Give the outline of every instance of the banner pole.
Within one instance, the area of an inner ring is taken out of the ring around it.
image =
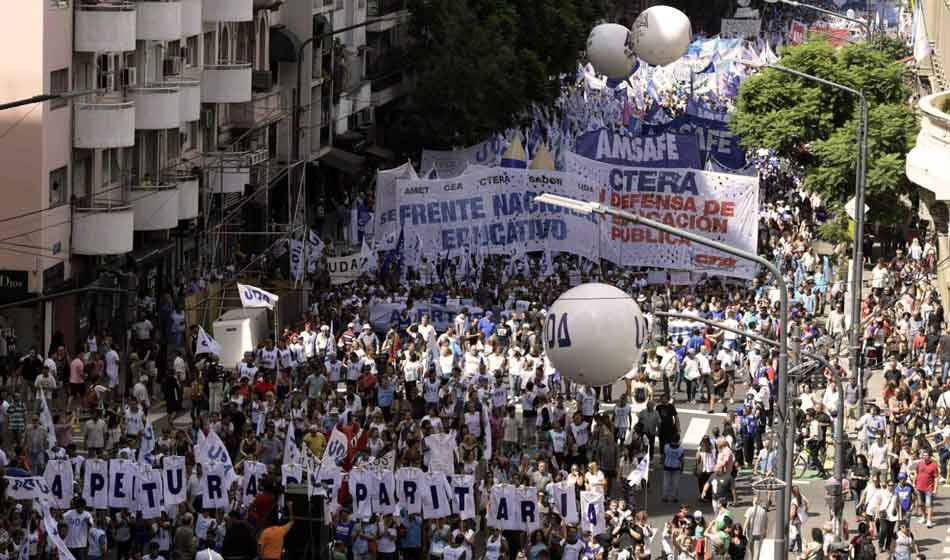
[[[274,311],[274,340],[275,346],[279,340],[278,338],[279,310],[279,300],[275,302]]]

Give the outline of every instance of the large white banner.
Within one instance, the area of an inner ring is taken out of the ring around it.
[[[418,175],[410,162],[394,168],[377,172],[375,195],[374,220],[374,227],[373,236],[377,239],[383,239],[391,233],[398,233],[398,227],[395,220],[395,211],[397,203],[397,193],[396,188],[398,179],[418,179]]]
[[[422,177],[428,176],[434,170],[439,178],[450,178],[459,176],[472,164],[488,166],[494,166],[499,163],[504,152],[507,147],[507,143],[501,135],[497,134],[495,138],[467,148],[449,151],[423,150],[421,161]]]
[[[428,315],[431,323],[437,330],[442,331],[453,325],[454,318],[460,312],[463,307],[462,303],[438,304],[427,301],[416,301],[406,315],[402,315],[406,308],[405,303],[380,303],[369,306],[370,322],[375,330],[384,331],[394,324],[407,327],[412,322],[418,323],[423,315]],[[469,319],[475,321],[481,318],[483,310],[475,306],[467,306]]]
[[[686,169],[659,169],[624,167],[598,162],[569,153],[564,155],[567,170],[579,175],[582,182],[598,186],[595,200],[666,224],[685,231],[689,231],[751,253],[757,252],[759,190],[757,177],[751,177]],[[680,237],[612,219],[604,219],[600,227],[600,256],[619,265],[669,268],[751,279],[755,275],[757,264],[688,241]]]
[[[463,255],[466,250],[488,254],[510,254],[519,246],[526,251],[561,251],[592,258],[596,256],[597,219],[593,216],[580,214],[549,205],[536,203],[533,198],[542,193],[554,193],[573,198],[592,199],[599,190],[576,175],[556,171],[491,168],[468,173],[454,179],[398,180],[396,219],[407,240],[418,238],[421,242],[421,253],[432,258]]]

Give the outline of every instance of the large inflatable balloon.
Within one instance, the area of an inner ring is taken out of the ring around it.
[[[611,384],[626,374],[639,363],[641,351],[647,342],[648,328],[646,320],[634,299],[616,287],[599,283],[590,283],[577,286],[562,294],[549,309],[545,317],[543,337],[544,349],[556,369],[564,376],[580,384],[597,387]]]
[[[597,73],[613,79],[624,79],[632,73],[636,62],[636,57],[632,51],[629,38],[630,30],[620,24],[606,23],[595,26],[588,37],[586,51],[587,57]]]
[[[638,57],[651,65],[664,66],[673,62],[685,54],[692,39],[691,25],[688,17],[678,9],[668,6],[656,5],[642,12],[636,19],[630,30],[630,43],[626,51],[632,51]]]

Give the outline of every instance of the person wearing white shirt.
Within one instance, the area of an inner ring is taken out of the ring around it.
[[[304,330],[299,334],[300,342],[303,348],[306,359],[314,358],[316,352],[315,350],[317,337],[317,333],[313,330],[310,322],[306,322]]]
[[[327,325],[322,325],[319,332],[316,336],[314,344],[314,351],[316,356],[320,359],[325,359],[333,347],[334,343],[334,337]]]
[[[89,530],[93,525],[93,516],[87,511],[84,510],[84,501],[78,501],[74,509],[72,509],[63,514],[63,520],[68,524],[68,531],[64,542],[76,558],[85,558],[85,554],[88,543]]]

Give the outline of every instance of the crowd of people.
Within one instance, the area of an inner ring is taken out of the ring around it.
[[[494,256],[476,264],[428,260],[420,270],[395,270],[336,286],[318,273],[312,296],[315,310],[251,350],[232,368],[198,347],[200,330],[186,323],[182,299],[221,275],[180,276],[170,294],[143,304],[127,338],[93,333],[72,350],[58,336],[46,353],[30,350],[5,363],[0,412],[0,465],[4,470],[0,508],[0,559],[155,560],[282,559],[295,524],[304,523],[284,485],[288,444],[320,459],[337,430],[350,435],[351,463],[432,469],[434,462],[475,480],[476,519],[453,515],[432,519],[409,513],[357,515],[348,489],[327,497],[323,551],[335,560],[415,559],[640,560],[756,559],[774,524],[774,497],[737,484],[778,472],[778,350],[742,332],[775,340],[785,328],[795,349],[822,356],[829,366],[815,364],[791,380],[796,438],[794,453],[804,472],[829,480],[836,451],[844,458],[846,496],[855,512],[841,542],[834,527],[845,515],[842,503],[829,507],[819,528],[812,525],[819,508],[793,486],[788,534],[789,552],[807,560],[836,557],[909,559],[917,552],[914,529],[934,526],[933,500],[950,462],[950,335],[935,285],[937,262],[934,234],[921,227],[870,262],[869,290],[854,326],[847,310],[847,243],[819,248],[817,229],[825,217],[821,201],[801,189],[802,180],[767,151],[752,155],[762,186],[758,251],[778,266],[791,292],[788,320],[783,323],[775,282],[763,274],[748,282],[695,274],[688,285],[648,282],[649,272],[561,255],[553,260],[554,273],[539,283],[541,258],[531,260],[527,270],[513,270],[505,257]],[[545,311],[564,290],[590,280],[614,284],[635,298],[651,324],[652,342],[622,381],[607,387],[577,386],[545,357],[543,339]],[[149,462],[157,467],[173,456],[185,458],[187,501],[147,517],[139,508],[91,508],[82,497],[90,480],[85,462],[100,459]],[[207,508],[202,446],[212,434],[221,441],[239,476],[253,463],[265,466],[260,488],[248,500],[233,485],[226,508]],[[498,529],[487,522],[493,488],[506,483],[539,494],[540,528],[530,532]],[[66,463],[75,482],[68,507],[46,511],[8,493],[14,478],[45,476]],[[562,519],[553,486],[566,481],[604,497],[605,531],[595,531]],[[685,446],[682,409],[723,415],[693,449]],[[685,111],[689,90],[681,85],[652,102],[673,116]],[[434,300],[460,302],[452,317],[433,317],[419,310]],[[394,319],[372,323],[368,309],[381,302],[403,306]],[[848,365],[849,330],[858,329],[862,374]],[[839,450],[835,431],[840,418],[851,443]],[[226,269],[229,276],[246,267],[243,262]],[[657,523],[656,508],[671,515]]]

